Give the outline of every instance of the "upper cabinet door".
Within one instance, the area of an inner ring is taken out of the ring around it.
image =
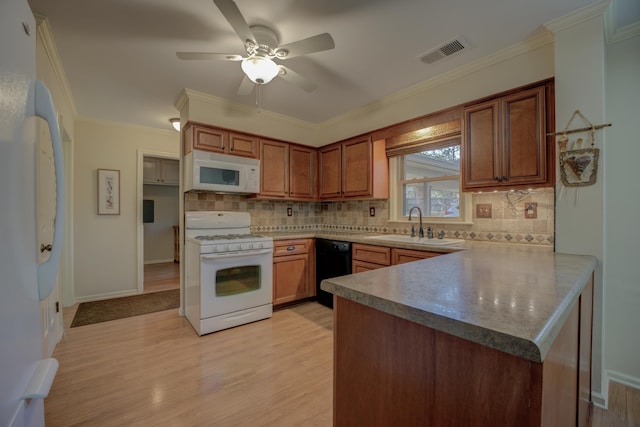
[[[315,199],[317,194],[317,189],[316,180],[317,170],[316,149],[293,145],[289,145],[289,195],[291,198],[304,199]]]
[[[229,141],[228,154],[253,158],[259,158],[259,151],[260,147],[258,138],[247,135],[235,133],[229,133]]]
[[[193,148],[213,152],[224,153],[228,148],[228,133],[224,131],[212,128],[195,125],[192,127],[193,131]]]
[[[319,198],[338,198],[342,197],[342,144],[334,144],[321,148],[318,153],[319,159]]]
[[[264,196],[284,198],[288,196],[289,190],[289,147],[287,143],[262,139],[261,142],[261,151],[260,155],[261,159],[261,187],[260,196]]]
[[[372,152],[371,139],[368,135],[363,137],[351,139],[342,144],[342,193],[344,197],[370,196],[372,193]]]
[[[545,91],[544,87],[521,92],[504,98],[501,105],[504,125],[502,137],[504,141],[503,147],[502,174],[503,184],[508,185],[543,183],[547,181],[547,172],[546,168],[547,160],[546,142],[545,97]]]
[[[500,125],[499,120],[499,101],[495,100],[475,105],[464,109],[462,158],[463,164],[462,172],[463,180],[463,187],[468,188],[498,185],[500,181],[500,162],[501,150],[498,138]]]

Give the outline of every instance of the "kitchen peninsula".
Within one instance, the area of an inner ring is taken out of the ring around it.
[[[553,253],[550,248],[474,243],[466,250],[428,259],[323,281],[321,288],[334,294],[334,425],[417,425],[446,426],[507,425],[532,426],[587,425],[590,409],[591,343],[594,257]]]

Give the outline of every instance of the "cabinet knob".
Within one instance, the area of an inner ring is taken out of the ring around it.
[[[52,250],[52,245],[50,244],[44,245],[46,244],[41,244],[40,251],[40,252],[44,252],[46,251],[51,252]]]
[[[497,176],[493,178],[495,179],[493,180],[500,182],[501,181],[499,177]]]
[[[295,246],[288,246],[286,250],[289,251],[293,251],[295,250]]]
[[[503,181],[507,181],[507,177],[505,176],[503,176],[501,180],[501,183]]]

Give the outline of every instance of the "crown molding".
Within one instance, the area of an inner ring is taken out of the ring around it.
[[[34,14],[37,24],[37,33],[42,43],[43,47],[51,65],[54,74],[60,86],[62,94],[70,107],[75,119],[79,116],[66,75],[56,47],[50,25],[47,17],[38,14]]]
[[[320,124],[323,128],[334,126],[336,123],[349,120],[355,117],[359,117],[368,112],[378,110],[381,108],[388,107],[444,84],[461,78],[465,76],[526,53],[547,45],[553,43],[553,36],[549,31],[545,31],[521,42],[466,64],[453,70],[425,81],[354,110],[348,112],[330,119]]]
[[[605,11],[605,28],[606,44],[613,44],[636,36],[640,35],[640,21],[618,29],[616,26],[615,21],[617,2],[613,0],[610,7]]]
[[[551,21],[543,25],[551,32],[555,33],[562,31],[580,23],[584,22],[603,15],[609,6],[611,0],[602,0],[579,9],[569,14]]]
[[[173,129],[174,128],[166,129],[121,122],[108,120],[85,116],[76,116],[76,122],[81,123],[85,123],[103,126],[115,127],[128,129],[137,131],[152,132],[157,134],[166,135],[177,136],[180,134]]]

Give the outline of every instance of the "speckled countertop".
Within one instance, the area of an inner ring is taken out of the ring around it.
[[[342,277],[324,280],[321,285],[323,289],[336,295],[420,324],[536,362],[542,362],[596,266],[596,257],[553,253],[550,247],[473,242],[466,242],[454,247],[422,248],[430,250],[455,251],[442,256]],[[383,243],[361,237],[342,239],[377,244]]]

